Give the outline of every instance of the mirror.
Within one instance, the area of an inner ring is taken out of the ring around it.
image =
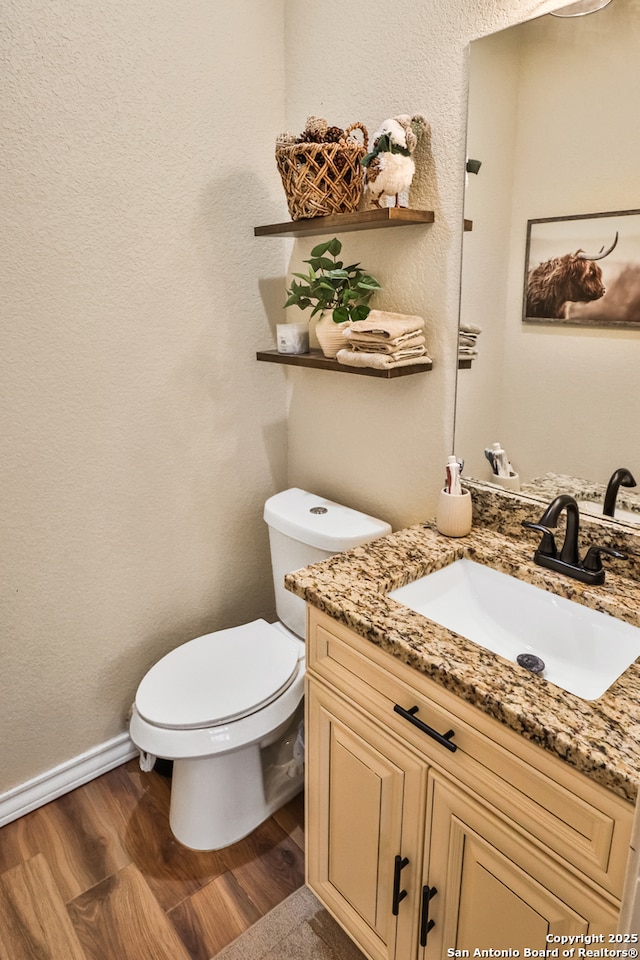
[[[524,483],[548,474],[561,474],[602,485],[618,466],[628,467],[640,481],[640,314],[622,328],[557,323],[525,323],[522,314],[528,220],[623,211],[640,208],[640,75],[636,67],[640,45],[640,0],[613,0],[599,12],[575,18],[541,17],[471,43],[467,155],[482,162],[478,175],[468,174],[464,214],[474,225],[464,236],[460,320],[482,328],[477,341],[478,357],[458,373],[454,452],[465,459],[464,475],[487,481],[494,477],[483,451],[498,440]],[[620,243],[609,259],[619,256]]]

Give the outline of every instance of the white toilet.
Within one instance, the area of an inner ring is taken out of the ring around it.
[[[300,790],[303,783],[303,686],[305,663],[305,603],[284,588],[284,574],[392,532],[387,523],[293,487],[268,499],[263,516],[268,525],[278,621],[271,625],[261,620],[202,636],[177,647],[151,668],[138,687],[130,721],[130,737],[141,752],[141,761],[148,770],[156,757],[173,760],[170,825],[175,837],[187,847],[202,850],[218,849],[243,838]]]

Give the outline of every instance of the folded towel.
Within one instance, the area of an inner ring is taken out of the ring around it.
[[[459,335],[459,342],[460,346],[467,346],[474,347],[477,343],[477,336],[463,335]]]
[[[397,338],[386,342],[381,342],[377,340],[366,340],[358,338],[345,337],[350,340],[351,349],[356,351],[375,352],[390,354],[394,354],[398,351],[412,349],[418,347],[425,347],[425,338],[421,333],[416,335]]]
[[[385,343],[393,346],[402,344],[419,336],[423,336],[424,328],[418,328],[399,335],[400,336],[391,337],[377,333],[370,333],[354,331],[350,325],[344,331],[345,337],[354,343],[358,342],[363,343]]]
[[[359,336],[364,335],[375,336],[376,338],[388,340],[397,338],[409,333],[424,330],[424,320],[420,317],[388,312],[387,311],[371,310],[365,320],[355,321],[350,325],[350,332]]]
[[[418,356],[405,357],[400,359],[394,356],[377,353],[370,353],[355,351],[348,349],[340,349],[337,353],[337,359],[339,363],[356,367],[365,367],[379,369],[392,369],[396,367],[431,362],[431,358],[424,353]]]
[[[479,334],[483,331],[479,326],[469,323],[461,322],[459,326],[460,331],[471,334]]]
[[[474,349],[470,348],[460,348],[458,352],[458,359],[473,359],[478,357],[478,351]]]
[[[367,351],[361,348],[353,352],[362,353],[371,353],[382,356],[386,356],[390,360],[395,360],[406,359],[410,357],[420,357],[426,355],[426,347],[422,345],[417,346],[404,349],[399,349],[387,354],[376,351]]]

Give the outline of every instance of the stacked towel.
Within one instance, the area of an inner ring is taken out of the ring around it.
[[[370,353],[345,349],[338,351],[337,360],[342,364],[357,367],[364,367],[385,370],[420,363],[430,362],[430,358],[424,354],[417,357],[408,357],[396,359],[392,356],[379,353]]]
[[[468,323],[460,323],[459,328],[459,344],[458,353],[459,359],[472,359],[477,358],[478,354],[477,345],[477,339],[482,330],[476,325]]]
[[[337,351],[337,361],[346,365],[384,369],[431,361],[427,355],[423,318],[375,310],[371,310],[366,320],[353,322],[344,332],[344,336],[349,342],[349,347]]]

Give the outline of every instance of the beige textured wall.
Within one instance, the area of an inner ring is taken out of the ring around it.
[[[273,612],[267,534],[260,515],[265,497],[286,485],[286,397],[284,384],[264,376],[254,359],[256,347],[271,337],[267,311],[280,300],[284,251],[253,238],[252,225],[267,220],[280,189],[271,176],[274,133],[284,125],[283,3],[259,0],[166,2],[5,0],[2,10],[3,65],[0,258],[2,326],[0,356],[2,447],[1,576],[0,793],[122,732],[138,679],[163,652],[195,634]]]
[[[0,793],[123,731],[137,679],[158,656],[190,635],[271,612],[267,540],[260,513],[266,495],[295,482],[403,524],[431,514],[452,434],[465,119],[466,45],[469,40],[553,6],[544,0],[399,0],[395,3],[325,0],[321,11],[309,0],[187,0],[183,3],[67,0],[4,0],[2,16],[3,67],[0,264],[3,279],[0,360],[3,498],[1,517],[2,664]],[[429,322],[435,373],[389,383],[337,374],[287,372],[254,362],[254,349],[273,341],[273,325],[280,317],[286,267],[299,263],[309,246],[279,241],[254,241],[251,227],[287,216],[273,161],[274,134],[301,127],[308,113],[324,114],[339,124],[360,118],[373,130],[381,119],[405,110],[425,111],[433,124],[434,171],[421,189],[438,216],[432,228],[351,235],[348,248],[385,282],[380,306],[421,313]]]
[[[396,528],[432,516],[452,442],[455,395],[458,302],[465,150],[467,46],[470,40],[559,5],[532,0],[479,0],[473,4],[460,0],[398,0],[393,5],[367,0],[324,0],[321,19],[331,27],[321,33],[317,28],[317,6],[310,0],[293,0],[287,6],[287,129],[301,130],[307,114],[319,114],[340,125],[361,119],[372,134],[383,119],[401,113],[424,113],[432,124],[432,158],[428,158],[428,175],[419,186],[419,205],[435,209],[436,221],[432,226],[345,234],[343,240],[351,260],[361,260],[385,288],[373,305],[425,317],[434,365],[433,373],[390,381],[295,370],[290,374],[289,447],[290,479],[302,486],[312,486],[386,519]],[[298,240],[292,254],[291,269],[297,269],[314,242]]]

